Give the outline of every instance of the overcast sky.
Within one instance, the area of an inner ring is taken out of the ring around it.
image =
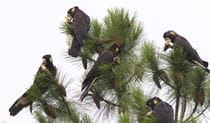
[[[9,108],[19,96],[21,96],[32,83],[35,73],[36,73],[41,62],[41,57],[48,53],[52,54],[55,65],[67,70],[72,79],[75,79],[79,76],[81,76],[81,72],[77,72],[77,68],[63,59],[63,52],[67,51],[66,36],[59,30],[60,23],[64,21],[64,18],[68,9],[76,5],[80,7],[84,11],[92,18],[96,18],[102,20],[107,13],[107,9],[112,7],[122,7],[133,13],[136,12],[138,19],[143,23],[145,36],[147,39],[153,41],[161,50],[163,47],[163,40],[162,36],[165,31],[172,29],[189,40],[192,45],[198,52],[203,59],[210,62],[209,48],[210,40],[208,36],[210,35],[210,13],[209,0],[103,0],[32,0],[0,0],[0,66],[1,83],[0,90],[1,103],[0,108],[0,122],[3,121],[7,123],[36,123],[29,111],[28,108],[23,110],[15,117],[9,116]]]

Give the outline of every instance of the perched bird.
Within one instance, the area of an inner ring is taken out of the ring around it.
[[[83,42],[86,37],[87,37],[89,29],[90,29],[90,17],[76,6],[74,7],[69,9],[67,13],[66,22],[72,25],[73,29],[73,40],[71,46],[72,47],[68,50],[68,54],[72,56],[73,57],[77,57],[79,55],[81,47],[83,46]]]
[[[173,109],[171,105],[163,101],[159,98],[158,97],[154,97],[150,99],[146,102],[147,107],[151,109],[154,114],[155,118],[157,119],[158,123],[173,123],[173,117],[174,113]],[[149,116],[152,113],[148,113]]]
[[[103,51],[99,56],[91,69],[86,76],[86,79],[83,81],[82,86],[82,90],[84,90],[83,93],[80,98],[81,101],[87,96],[88,92],[90,89],[93,83],[95,78],[98,76],[100,76],[99,66],[103,64],[107,64],[111,63],[115,61],[115,58],[117,58],[117,56],[120,52],[120,46],[116,44],[113,44],[111,47]]]
[[[208,72],[210,72],[210,70],[208,68],[208,62],[205,61],[201,59],[197,52],[186,39],[175,32],[173,31],[168,31],[164,33],[163,37],[165,40],[165,44],[164,51],[165,51],[169,48],[173,48],[173,45],[176,45],[182,48],[183,48],[184,53],[185,53],[188,60],[193,63],[198,65],[202,68]]]
[[[39,81],[35,81],[36,80],[36,76],[39,74],[43,73],[47,73],[48,74],[54,78],[55,78],[57,71],[57,69],[53,64],[52,58],[50,54],[49,54],[42,56],[43,61],[36,74],[35,79],[33,84],[30,89],[27,90],[21,97],[17,99],[13,105],[9,108],[10,115],[14,116],[20,112],[24,107],[31,106],[34,100],[32,100],[30,95],[28,93],[33,86],[34,84],[38,84],[37,85],[41,92],[39,93],[43,94],[47,91],[48,87],[46,86],[41,86],[41,84],[37,82],[41,82]]]

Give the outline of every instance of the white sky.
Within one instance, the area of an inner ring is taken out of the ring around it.
[[[81,72],[77,72],[77,68],[64,60],[62,56],[64,51],[67,50],[66,39],[65,35],[60,33],[59,27],[65,16],[68,9],[76,5],[80,7],[84,11],[92,18],[102,19],[107,13],[107,9],[113,7],[122,7],[132,12],[137,12],[138,19],[144,24],[144,30],[146,38],[153,41],[161,50],[163,47],[163,40],[162,36],[165,31],[172,29],[181,35],[187,38],[203,59],[210,62],[209,47],[210,41],[209,37],[210,21],[210,1],[208,0],[106,0],[102,1],[98,0],[33,0],[0,0],[0,66],[1,83],[0,90],[1,105],[0,106],[0,122],[13,123],[33,123],[37,122],[33,118],[28,109],[24,109],[15,117],[11,117],[8,110],[15,100],[24,93],[27,88],[29,88],[33,81],[34,76],[41,62],[41,58],[44,54],[48,53],[52,54],[55,65],[59,66],[68,70],[70,77],[74,79],[81,75]]]

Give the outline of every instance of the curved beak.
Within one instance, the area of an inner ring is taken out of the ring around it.
[[[150,111],[148,112],[147,112],[146,116],[148,116],[152,115],[152,113],[154,112]]]
[[[165,38],[165,43],[164,50],[165,52],[168,48],[172,48],[173,46],[173,44],[170,38]]]
[[[65,17],[67,23],[72,23],[73,19],[68,13],[67,17]]]
[[[150,116],[153,112],[151,107],[147,106],[147,109],[151,111],[148,111],[146,115],[146,116]]]

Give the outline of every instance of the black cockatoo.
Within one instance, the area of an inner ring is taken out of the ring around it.
[[[73,40],[71,46],[72,47],[68,50],[68,54],[74,57],[77,57],[79,55],[81,47],[83,46],[83,42],[86,37],[87,37],[89,29],[90,29],[90,17],[76,6],[76,7],[71,8],[68,10],[66,19],[67,23],[71,24],[73,28]]]
[[[168,31],[164,33],[163,37],[165,40],[165,44],[164,51],[166,51],[169,47],[172,48],[173,48],[173,45],[176,45],[182,48],[183,48],[184,53],[185,53],[188,60],[193,63],[198,65],[202,68],[208,72],[210,72],[210,70],[208,68],[208,62],[205,61],[201,59],[197,52],[186,39],[175,32],[173,31]]]
[[[93,83],[95,78],[98,76],[100,76],[99,66],[103,64],[109,64],[114,62],[115,61],[115,57],[116,59],[119,53],[120,54],[121,50],[120,52],[120,46],[117,44],[113,44],[111,47],[103,51],[99,56],[91,69],[86,76],[86,79],[83,81],[82,86],[82,90],[84,90],[83,93],[80,98],[81,101],[87,96],[88,92],[90,89]]]
[[[31,106],[33,102],[33,101],[28,93],[33,86],[34,84],[38,84],[37,85],[41,92],[41,94],[43,94],[47,91],[48,87],[46,86],[41,86],[41,84],[37,82],[41,82],[39,81],[35,81],[36,80],[36,76],[39,74],[44,73],[48,74],[54,78],[55,78],[57,71],[57,69],[53,64],[52,58],[50,54],[49,54],[42,56],[43,61],[36,74],[35,79],[33,84],[30,89],[27,90],[21,97],[17,99],[13,105],[9,108],[10,115],[14,116],[20,112],[23,108],[29,106],[29,105]]]
[[[159,98],[158,97],[154,97],[150,99],[146,102],[147,107],[151,109],[154,114],[155,118],[157,119],[158,123],[173,123],[173,117],[174,113],[173,109],[171,105],[163,101]],[[149,116],[152,113],[148,113]]]

